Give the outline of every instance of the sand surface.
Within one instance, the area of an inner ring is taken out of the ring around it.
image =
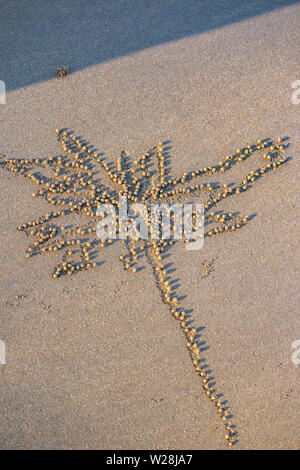
[[[224,15],[218,2],[203,2],[202,11],[190,0],[183,16],[181,2],[139,2],[138,12],[120,0],[120,9],[107,10],[104,2],[81,2],[90,6],[81,10],[77,2],[29,2],[34,6],[19,8],[14,1],[0,3],[1,50],[0,77],[7,85],[7,104],[0,104],[0,152],[15,157],[39,158],[53,156],[62,152],[53,130],[67,127],[88,140],[113,161],[124,148],[137,157],[159,141],[170,141],[172,175],[219,162],[226,154],[260,138],[288,137],[290,145],[287,151],[290,161],[255,184],[254,188],[224,204],[224,209],[255,215],[251,223],[237,233],[210,238],[198,253],[174,249],[170,257],[179,286],[178,291],[201,331],[205,357],[214,375],[218,390],[230,404],[239,435],[236,449],[300,449],[300,368],[291,362],[291,342],[300,339],[299,297],[296,292],[299,282],[299,215],[297,211],[300,105],[291,104],[292,82],[300,78],[299,55],[300,37],[299,30],[300,4],[293,2],[225,2]],[[185,338],[160,299],[149,265],[142,259],[143,270],[135,275],[126,273],[118,260],[123,247],[117,242],[102,254],[103,265],[96,270],[54,281],[50,275],[60,256],[39,256],[25,262],[26,236],[15,227],[50,210],[45,201],[31,199],[33,187],[29,181],[0,169],[0,280],[0,338],[7,346],[6,366],[0,366],[0,449],[95,449],[224,449],[223,427],[213,407],[205,397],[185,348]],[[217,179],[227,183],[240,180],[247,170],[244,166]],[[67,64],[72,73],[62,81],[55,78],[55,68]],[[214,260],[212,274],[201,280],[203,260]],[[57,21],[52,13],[58,7]]]

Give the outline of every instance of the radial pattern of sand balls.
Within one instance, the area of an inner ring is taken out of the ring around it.
[[[211,167],[200,168],[183,174],[174,178],[168,174],[166,162],[168,153],[161,142],[132,163],[128,153],[123,150],[115,165],[112,165],[90,145],[66,130],[56,130],[57,137],[65,154],[44,159],[18,159],[1,156],[0,165],[11,172],[21,174],[32,181],[38,187],[32,195],[33,198],[43,198],[53,206],[53,210],[34,220],[19,225],[18,230],[34,237],[34,242],[27,248],[25,257],[30,258],[42,253],[62,252],[61,262],[53,269],[52,277],[71,276],[79,272],[96,268],[98,263],[94,261],[96,252],[112,244],[113,238],[98,239],[96,231],[97,223],[104,218],[104,214],[97,216],[97,208],[103,204],[110,204],[118,210],[120,198],[126,196],[128,204],[141,203],[146,207],[149,234],[151,230],[151,203],[179,203],[181,207],[187,200],[201,195],[204,199],[204,227],[208,227],[204,234],[205,238],[218,234],[237,231],[249,221],[248,216],[214,210],[221,201],[247,191],[263,176],[285,163],[284,145],[279,138],[276,142],[259,140],[253,145],[248,144]],[[178,242],[173,239],[139,239],[138,230],[123,242],[127,251],[119,257],[124,269],[136,273],[138,260],[144,255],[151,265],[163,301],[168,307],[172,316],[176,319],[186,338],[186,344],[196,373],[200,379],[205,393],[216,409],[225,426],[225,438],[230,448],[236,441],[237,431],[231,421],[231,414],[212,384],[212,377],[207,364],[201,359],[201,350],[196,335],[196,330],[182,306],[172,285],[168,270],[164,263],[164,255],[169,248]],[[238,183],[233,185],[209,183],[197,183],[197,180],[220,173],[228,172],[233,166],[248,160],[257,151],[263,152],[263,165],[250,172]],[[58,222],[69,216],[85,218],[85,222],[69,226]],[[198,228],[197,214],[194,210],[191,215],[193,230]],[[127,223],[134,227],[134,216],[128,218]],[[183,240],[188,243],[195,241],[196,237]],[[117,216],[116,233],[118,232],[120,221]],[[162,235],[164,227],[160,221],[159,230]],[[103,174],[103,178],[99,178],[99,169]]]

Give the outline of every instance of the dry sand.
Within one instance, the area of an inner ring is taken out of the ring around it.
[[[299,25],[300,5],[292,2],[272,2],[275,8],[255,12],[255,5],[271,2],[226,2],[226,19],[186,35],[183,26],[178,37],[161,33],[160,28],[176,31],[176,20],[186,22],[186,32],[193,18],[176,15],[176,2],[153,2],[141,26],[131,10],[126,18],[126,2],[122,2],[122,15],[113,18],[114,28],[110,30],[109,14],[101,24],[101,2],[82,2],[94,6],[76,15],[76,4],[70,19],[78,47],[70,53],[64,29],[58,28],[56,49],[44,52],[48,34],[53,37],[53,8],[61,3],[67,8],[73,3],[68,1],[44,7],[37,1],[33,10],[13,10],[14,2],[1,3],[1,27],[9,57],[2,53],[0,75],[3,71],[8,91],[6,105],[0,105],[1,135],[1,152],[17,157],[48,157],[61,153],[53,129],[67,127],[91,142],[112,161],[124,147],[135,157],[162,140],[171,140],[171,162],[173,174],[218,162],[224,155],[258,138],[288,137],[291,145],[288,150],[289,163],[259,181],[252,189],[224,204],[224,208],[257,215],[243,230],[209,240],[200,252],[172,251],[172,259],[180,285],[179,294],[187,296],[183,304],[190,310],[208,348],[205,356],[216,380],[218,389],[229,402],[239,434],[237,449],[300,449],[300,369],[291,361],[291,343],[300,338],[299,303],[297,298],[298,230],[296,208],[300,105],[291,104],[292,81],[300,79],[299,56]],[[51,255],[25,261],[26,236],[16,231],[16,226],[49,210],[45,202],[32,200],[30,182],[0,169],[1,202],[0,245],[1,275],[0,298],[0,337],[7,347],[7,364],[1,367],[0,448],[5,449],[85,448],[130,449],[224,449],[223,427],[213,408],[205,397],[186,350],[184,337],[160,299],[149,266],[135,275],[126,274],[118,260],[122,245],[116,243],[103,254],[104,265],[94,271],[55,281],[49,276],[58,259]],[[215,259],[214,270],[208,278],[201,280],[201,261]],[[223,18],[217,2],[205,2],[207,17]],[[73,73],[61,81],[53,77],[57,65],[68,65]],[[159,3],[174,9],[173,14],[153,23],[160,10]],[[106,38],[111,41],[111,54],[102,54],[98,37]],[[243,165],[236,173],[223,176],[223,182],[237,181],[245,172]],[[123,43],[126,31],[129,46],[118,49],[118,23]],[[247,3],[254,5],[254,15],[241,17]],[[152,36],[154,40],[136,45],[136,30],[141,37]],[[43,28],[34,29],[41,13]],[[99,33],[95,26],[95,12],[99,14]],[[27,49],[31,37],[32,57]]]

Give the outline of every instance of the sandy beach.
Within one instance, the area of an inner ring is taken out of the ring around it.
[[[181,246],[173,248],[165,263],[171,263],[178,292],[200,334],[203,353],[222,399],[228,402],[238,434],[235,449],[300,449],[300,365],[292,362],[292,342],[300,340],[299,291],[299,214],[297,210],[300,104],[292,103],[293,82],[300,79],[299,52],[300,2],[270,1],[123,1],[111,2],[100,1],[28,2],[11,0],[0,4],[0,78],[6,85],[6,104],[0,104],[0,153],[13,158],[47,158],[62,154],[54,130],[68,128],[95,146],[110,161],[115,162],[124,148],[134,160],[159,142],[167,142],[172,177],[198,168],[211,166],[256,139],[285,139],[288,162],[255,183],[248,191],[220,204],[221,209],[253,216],[247,225],[234,233],[208,238],[201,250],[188,252]],[[0,262],[0,339],[6,346],[6,365],[0,365],[0,449],[226,449],[222,422],[204,394],[188,354],[182,332],[162,302],[150,266],[143,258],[138,265],[143,268],[135,274],[126,272],[118,259],[123,249],[120,241],[101,252],[97,261],[104,262],[93,270],[54,280],[50,275],[62,255],[46,254],[25,260],[25,251],[30,240],[16,227],[51,210],[42,198],[32,199],[33,183],[0,167]],[[237,182],[261,160],[255,159],[211,180],[228,184]],[[56,78],[56,67],[67,65],[70,73],[62,79]],[[203,261],[208,261],[213,268],[208,276],[203,276]]]

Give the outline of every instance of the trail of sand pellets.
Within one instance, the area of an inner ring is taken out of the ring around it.
[[[33,237],[34,241],[27,247],[25,257],[29,259],[39,254],[62,251],[61,261],[53,270],[52,275],[54,279],[77,274],[86,270],[94,269],[99,265],[95,260],[95,250],[100,252],[113,242],[113,237],[100,239],[97,235],[97,223],[105,218],[104,214],[99,215],[98,208],[104,204],[108,204],[119,210],[121,197],[127,197],[128,206],[139,203],[146,207],[148,228],[151,229],[151,205],[157,203],[173,203],[177,201],[182,208],[185,200],[200,196],[204,197],[204,238],[236,231],[245,226],[249,220],[248,216],[221,211],[213,212],[219,203],[247,191],[263,177],[286,162],[284,154],[284,145],[279,138],[276,142],[268,140],[247,145],[213,166],[200,168],[172,178],[167,171],[166,158],[168,154],[165,147],[160,143],[141,156],[137,161],[133,162],[126,151],[122,151],[115,165],[111,164],[89,144],[66,130],[56,130],[57,137],[65,154],[44,159],[18,159],[1,156],[0,165],[13,173],[20,174],[29,179],[38,187],[32,195],[33,198],[44,198],[54,209],[36,219],[22,224],[17,229]],[[196,373],[199,377],[205,394],[214,406],[225,426],[225,440],[231,448],[236,441],[237,431],[231,420],[232,416],[212,384],[212,377],[208,366],[201,357],[201,348],[196,337],[196,330],[176,295],[168,270],[164,263],[164,256],[170,247],[177,244],[177,240],[170,238],[166,239],[161,236],[158,240],[140,239],[137,231],[133,230],[130,237],[123,241],[126,253],[119,256],[125,270],[136,273],[139,260],[142,256],[150,262],[163,301],[178,324],[186,338],[186,345]],[[234,166],[250,159],[255,152],[263,153],[263,165],[247,173],[239,183],[231,185],[205,182],[198,182],[206,177],[229,172]],[[197,212],[192,210],[191,219],[193,229],[197,228]],[[134,216],[129,216],[127,224],[134,228]],[[59,223],[67,217],[72,226]],[[120,228],[121,222],[117,215],[116,234]],[[78,216],[85,218],[85,222],[76,224]],[[184,243],[192,243],[196,238],[184,239]],[[160,221],[159,229],[161,235],[164,228]],[[103,178],[99,178],[99,170],[102,170]]]

